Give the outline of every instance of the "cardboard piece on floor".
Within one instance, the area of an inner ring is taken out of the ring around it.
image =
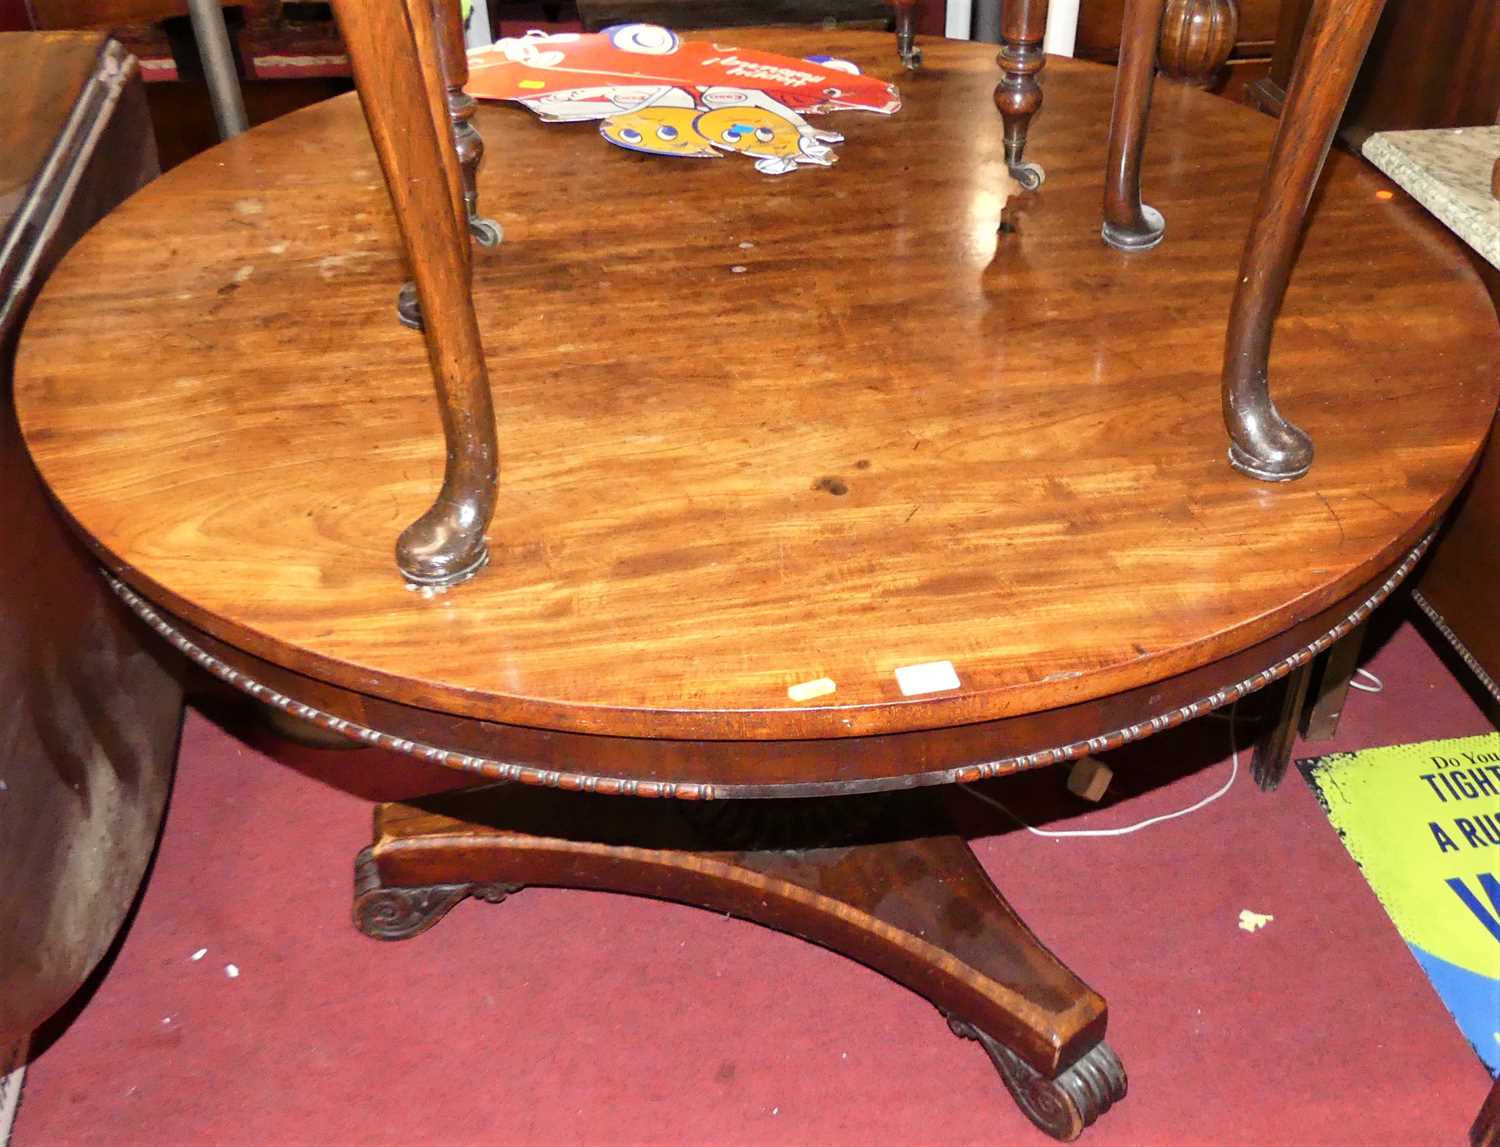
[[[1457,1023],[1493,1075],[1500,1072],[1500,852],[1500,733],[1379,748],[1298,761],[1299,767],[1362,872]]]

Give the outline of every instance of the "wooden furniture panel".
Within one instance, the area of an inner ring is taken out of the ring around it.
[[[1389,0],[1342,120],[1340,137],[1356,149],[1366,136],[1376,131],[1475,125],[1500,122],[1500,0]],[[1282,0],[1270,74],[1246,93],[1252,104],[1278,114],[1312,0]]]
[[[106,589],[89,554],[57,516],[21,445],[11,400],[13,360],[19,328],[34,294],[53,266],[89,225],[150,178],[156,165],[141,85],[128,55],[100,33],[0,33],[0,521],[6,525],[0,554],[0,745],[4,746],[0,823],[0,1044],[25,1034],[65,1002],[104,954],[132,902],[155,840],[170,780],[181,708],[176,655],[161,645]]]
[[[1075,54],[1079,58],[1113,63],[1119,58],[1124,10],[1127,0],[1081,0]],[[1236,0],[1238,19],[1238,33],[1235,39],[1232,58],[1259,58],[1269,56],[1274,43],[1279,7],[1279,0]]]

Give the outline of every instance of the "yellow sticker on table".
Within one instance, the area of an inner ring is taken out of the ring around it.
[[[1477,1051],[1493,1071],[1500,1071],[1500,848],[1500,733],[1366,750],[1298,762],[1353,858]]]

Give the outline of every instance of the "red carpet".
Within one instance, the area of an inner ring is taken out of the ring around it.
[[[796,940],[697,909],[601,894],[529,889],[498,906],[466,901],[425,937],[386,945],[362,937],[349,922],[352,857],[368,840],[368,798],[437,788],[430,773],[380,754],[301,751],[251,733],[264,752],[192,713],[161,849],[137,918],[95,997],[30,1067],[13,1144],[730,1144],[1039,1143],[976,1045],[955,1039],[932,1006],[862,967]],[[1244,773],[1230,794],[1196,814],[1119,839],[1049,841],[1005,829],[997,815],[974,803],[991,832],[975,848],[1037,933],[1111,1002],[1111,1040],[1130,1072],[1130,1095],[1084,1136],[1090,1144],[1458,1144],[1488,1089],[1487,1075],[1450,1020],[1301,780],[1294,775],[1273,795],[1258,794]],[[1481,732],[1491,728],[1418,633],[1403,625],[1367,664],[1387,682],[1383,695],[1352,694],[1338,740],[1298,750],[1302,754]],[[1115,754],[1115,795],[1155,788],[1079,822],[1118,825],[1188,804],[1223,782],[1228,725],[1210,719]],[[1064,774],[1051,772],[986,788],[1017,809],[1059,797]],[[1243,907],[1276,917],[1253,935],[1236,926]]]

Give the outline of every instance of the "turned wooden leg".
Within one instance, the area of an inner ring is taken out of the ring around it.
[[[920,67],[922,60],[921,48],[915,43],[915,27],[919,9],[918,0],[893,0],[893,8],[897,41],[898,54],[903,65],[911,71]]]
[[[1332,646],[1319,660],[1320,666],[1316,685],[1311,691],[1311,698],[1303,713],[1301,728],[1304,739],[1314,741],[1331,739],[1336,733],[1360,654],[1367,625],[1362,624]]]
[[[359,93],[413,274],[425,328],[424,334],[444,428],[446,458],[443,485],[434,504],[402,533],[396,545],[397,568],[410,582],[430,586],[447,586],[473,575],[488,560],[485,533],[495,508],[498,456],[491,394],[470,291],[470,254],[458,161],[451,145],[447,103],[438,71],[435,31],[428,0],[373,5],[359,0],[335,0],[335,10],[350,56]]]
[[[1271,791],[1278,787],[1291,761],[1300,716],[1306,700],[1311,673],[1311,662],[1299,667],[1265,691],[1265,718],[1267,725],[1257,739],[1253,750],[1251,774],[1261,791]]]
[[[965,842],[949,828],[938,796],[924,792],[841,798],[663,803],[499,784],[377,808],[375,842],[358,860],[355,919],[362,931],[387,939],[417,935],[468,894],[496,900],[524,885],[549,885],[623,892],[677,901],[732,914],[793,934],[861,961],[935,1003],[957,1034],[980,1041],[1027,1117],[1054,1137],[1070,1140],[1126,1093],[1125,1071],[1103,1040],[1107,1005],[1042,946],[999,893]]]
[[[1269,392],[1268,359],[1274,320],[1283,300],[1310,198],[1385,0],[1314,0],[1277,130],[1240,267],[1229,318],[1223,372],[1223,412],[1230,439],[1229,462],[1242,473],[1267,481],[1291,480],[1306,474],[1314,453],[1310,437],[1279,414]]]
[[[1155,68],[1156,52],[1166,0],[1126,0],[1109,140],[1101,234],[1105,242],[1121,250],[1145,250],[1159,244],[1164,232],[1164,220],[1159,211],[1141,202],[1140,175]]]
[[[472,121],[477,102],[463,90],[469,75],[461,9],[458,0],[431,0],[436,24],[439,61],[444,84],[453,141],[460,167],[466,220],[470,235],[480,246],[488,248],[498,245],[504,236],[497,222],[479,215],[477,208],[477,173],[483,161],[484,141]]]
[[[1046,60],[1042,47],[1047,17],[1048,0],[1004,0],[1001,17],[1001,46],[997,59],[1003,75],[994,92],[994,99],[1003,119],[1005,161],[1011,174],[1027,190],[1034,190],[1044,181],[1045,173],[1039,165],[1023,161],[1030,121],[1042,105],[1042,93],[1038,78]]]

